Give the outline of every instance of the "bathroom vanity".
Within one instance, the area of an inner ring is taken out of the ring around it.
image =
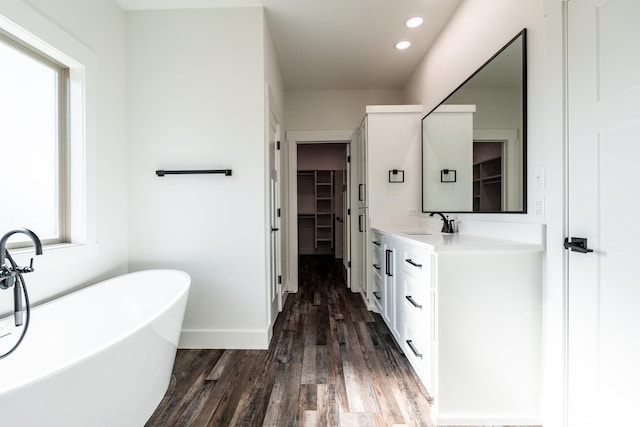
[[[540,425],[539,399],[541,386],[541,280],[543,245],[495,239],[465,234],[450,234],[405,230],[387,230],[371,228],[369,281],[374,297],[374,309],[380,313],[433,400],[432,416],[438,425]]]

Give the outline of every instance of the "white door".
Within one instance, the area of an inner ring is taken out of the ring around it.
[[[280,207],[279,177],[280,171],[279,128],[278,122],[270,105],[269,108],[269,144],[268,148],[269,156],[269,190],[270,258],[269,298],[270,304],[270,325],[274,324],[278,313],[282,308],[281,260],[280,219],[281,212]]]
[[[640,2],[636,0],[569,0],[568,5],[568,61],[569,197],[569,238],[587,238],[587,250],[570,251],[568,257],[568,426],[575,427],[638,425],[637,405],[640,400],[640,275],[637,267],[640,262],[640,225],[637,217],[640,207],[640,88]]]

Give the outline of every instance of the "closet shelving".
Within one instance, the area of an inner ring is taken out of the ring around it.
[[[334,222],[335,218],[334,207],[334,193],[335,171],[329,170],[315,170],[311,171],[298,171],[298,229],[299,253],[304,254],[316,254],[331,253],[334,248]]]
[[[479,162],[473,165],[473,176],[474,180],[473,185],[473,191],[473,211],[497,211],[501,210],[502,198],[502,158],[498,157]]]

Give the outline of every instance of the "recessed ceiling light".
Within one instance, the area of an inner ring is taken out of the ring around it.
[[[411,42],[409,41],[404,40],[397,43],[395,46],[397,49],[402,50],[409,48],[411,46]]]
[[[415,28],[420,26],[423,22],[423,18],[419,17],[412,17],[405,22],[406,26],[410,28]]]

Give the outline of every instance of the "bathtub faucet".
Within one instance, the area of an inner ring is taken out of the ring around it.
[[[15,234],[24,234],[30,238],[34,244],[36,255],[42,255],[42,244],[38,236],[31,230],[24,228],[19,228],[5,233],[0,240],[0,267],[2,270],[2,274],[0,274],[0,281],[6,269],[10,271],[25,273],[29,273],[33,271],[33,260],[32,258],[30,267],[17,267],[13,264],[10,268],[6,266],[6,245],[9,238]]]
[[[17,273],[29,273],[34,271],[33,266],[33,257],[29,267],[18,267],[13,261],[6,248],[7,240],[13,235],[18,233],[27,235],[34,243],[36,255],[42,255],[42,245],[38,236],[32,231],[25,228],[10,231],[4,234],[0,240],[0,289],[7,289],[13,286]],[[8,254],[11,262],[9,266],[6,265],[6,260]]]
[[[5,233],[0,240],[0,289],[5,289],[14,288],[14,317],[15,327],[20,326],[24,323],[23,310],[23,294],[24,299],[27,303],[27,314],[29,311],[29,304],[23,277],[22,273],[29,273],[34,271],[32,257],[29,267],[19,267],[15,262],[6,248],[9,238],[15,234],[24,234],[31,239],[35,247],[35,251],[36,255],[42,255],[42,244],[38,236],[31,230],[24,228],[20,228]],[[7,257],[9,261],[9,265],[5,265]],[[23,337],[27,326],[23,331]]]
[[[19,267],[15,262],[6,248],[7,241],[13,235],[19,233],[27,235],[32,241],[35,247],[35,251],[36,255],[42,255],[42,245],[40,240],[36,234],[30,230],[22,228],[10,231],[0,238],[0,289],[5,289],[14,288],[14,315],[15,327],[20,326],[24,323],[23,312],[23,294],[24,299],[27,303],[27,314],[29,311],[29,304],[23,277],[22,273],[29,273],[34,271],[32,257],[29,267]],[[7,257],[9,261],[9,265],[5,265]]]

